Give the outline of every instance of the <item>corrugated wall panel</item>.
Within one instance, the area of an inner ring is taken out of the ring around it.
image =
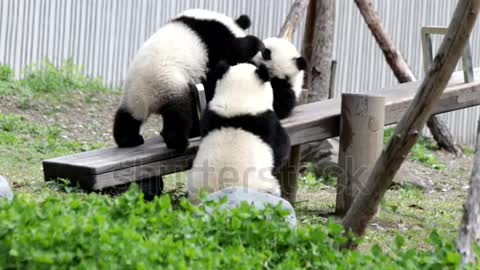
[[[293,0],[104,0],[0,0],[0,62],[12,66],[17,74],[22,68],[31,63],[36,63],[47,57],[57,64],[70,56],[76,63],[84,66],[86,73],[92,76],[101,76],[108,85],[120,85],[126,74],[127,67],[135,52],[144,41],[172,16],[187,8],[204,8],[216,10],[234,16],[245,13],[252,17],[253,23],[250,33],[263,37],[276,35],[284,19]],[[343,92],[365,92],[393,85],[397,83],[363,21],[353,1],[342,0],[337,2],[336,21],[335,55],[338,62],[336,84],[337,95]],[[422,78],[423,74],[420,34],[420,27],[426,25],[446,25],[449,21],[457,1],[447,0],[375,0],[374,4],[388,31],[418,78]],[[476,120],[480,114],[480,108],[473,108],[443,115],[459,142],[470,144],[474,142]],[[477,26],[471,41],[474,66],[480,66],[480,30]],[[302,26],[295,34],[295,43],[299,48],[302,40],[303,21]],[[434,44],[437,49],[440,38],[436,38]]]

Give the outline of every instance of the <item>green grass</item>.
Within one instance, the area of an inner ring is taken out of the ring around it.
[[[452,191],[448,194],[433,194],[427,193],[417,188],[407,186],[388,191],[380,206],[380,209],[373,223],[377,224],[378,228],[368,232],[367,237],[369,237],[369,245],[377,244],[386,249],[395,237],[400,232],[405,239],[407,248],[428,249],[425,241],[429,236],[432,231],[437,231],[443,238],[452,240],[456,239],[460,225],[460,221],[462,214],[462,205],[465,200],[466,193],[459,191]]]
[[[420,163],[430,168],[437,170],[444,170],[445,166],[439,162],[438,158],[435,156],[434,151],[439,149],[430,138],[424,137],[423,136],[418,139],[416,144],[413,147],[410,152],[409,159]],[[384,144],[387,144],[394,131],[394,128],[387,128],[384,132]]]
[[[246,205],[231,211],[221,211],[217,204],[207,204],[214,209],[212,214],[208,214],[204,207],[197,208],[182,199],[179,209],[174,209],[168,196],[157,198],[152,203],[145,203],[142,196],[135,187],[117,199],[94,194],[71,194],[61,197],[46,189],[42,198],[35,198],[27,194],[18,195],[11,204],[0,200],[0,268],[7,269],[101,269],[150,269],[155,268],[178,269],[393,269],[459,269],[460,255],[456,252],[454,243],[443,238],[439,233],[433,232],[425,244],[430,248],[423,250],[405,248],[405,238],[397,236],[388,250],[375,246],[365,251],[340,250],[340,246],[346,242],[341,226],[331,220],[324,225],[305,226],[295,231],[290,229],[283,220],[285,212],[273,206],[261,211]]]
[[[21,73],[22,79],[17,80],[13,79],[13,72],[8,66],[0,65],[0,95],[20,95],[29,96],[48,93],[63,93],[75,90],[87,92],[103,92],[111,90],[108,87],[104,86],[100,78],[91,78],[85,75],[84,69],[74,64],[71,59],[64,61],[57,67],[47,59],[38,64],[33,64],[26,67]]]
[[[308,189],[323,189],[336,186],[337,182],[337,178],[335,176],[327,175],[322,175],[322,173],[317,171],[317,167],[310,163],[307,166],[300,179],[300,187]]]
[[[13,70],[8,66],[4,65],[0,65],[0,82],[6,82],[12,80],[12,79],[14,75]]]
[[[475,149],[467,147],[463,147],[462,150],[465,155],[469,157],[473,157],[475,154]]]
[[[18,182],[28,185],[40,181],[42,176],[41,169],[41,161],[45,159],[83,151],[91,150],[102,147],[103,144],[86,145],[77,141],[64,139],[62,136],[60,127],[56,125],[44,126],[34,123],[29,122],[25,117],[13,114],[0,114],[0,157],[0,173],[8,178],[14,179]]]

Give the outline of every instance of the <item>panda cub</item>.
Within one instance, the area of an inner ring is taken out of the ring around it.
[[[261,63],[258,68],[254,65],[245,63],[236,65],[231,67],[225,63],[222,63],[212,72],[217,81],[213,98],[209,103],[202,119],[204,136],[201,142],[191,170],[188,175],[187,188],[190,200],[197,203],[199,191],[203,189],[209,193],[228,187],[243,187],[280,196],[280,187],[278,181],[273,175],[273,171],[283,165],[288,157],[290,149],[290,140],[273,110],[273,92],[269,79],[269,73],[267,67]]]
[[[274,91],[274,100],[273,107],[279,119],[283,119],[289,116],[296,104],[297,100],[301,95],[304,78],[304,72],[307,66],[306,61],[298,52],[294,45],[286,39],[273,37],[262,40],[266,49],[259,53],[254,57],[253,62],[256,64],[264,63],[269,68],[271,76],[271,84]]]
[[[244,31],[250,26],[250,18],[245,14],[235,20],[222,14],[208,10],[194,9],[185,11],[162,27],[146,41],[136,54],[129,68],[126,80],[124,84],[124,94],[114,120],[113,135],[118,147],[133,147],[144,143],[144,139],[140,134],[140,128],[143,122],[153,113],[161,114],[163,121],[163,129],[161,133],[168,148],[184,151],[188,145],[188,140],[193,123],[195,108],[195,102],[190,90],[191,86],[204,81],[207,71],[221,61],[225,61],[232,65],[238,63],[248,61],[264,47],[262,41],[253,36],[247,36]]]

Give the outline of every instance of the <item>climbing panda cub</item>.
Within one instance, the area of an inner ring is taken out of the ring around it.
[[[231,67],[225,63],[220,63],[211,75],[217,80],[213,99],[209,102],[202,120],[204,134],[192,167],[188,174],[187,187],[189,199],[193,202],[198,202],[199,191],[203,189],[209,193],[228,187],[243,187],[280,196],[280,187],[278,181],[273,175],[273,171],[284,165],[288,157],[290,149],[290,140],[273,110],[273,92],[267,67],[261,63],[258,68],[252,64],[243,63]]]
[[[126,80],[124,84],[124,95],[115,116],[113,130],[114,139],[119,147],[133,147],[144,143],[144,139],[140,134],[140,128],[143,122],[153,113],[161,114],[163,121],[163,128],[161,134],[167,146],[181,152],[185,150],[188,145],[188,139],[194,123],[195,102],[190,90],[191,86],[204,81],[207,71],[221,61],[225,61],[230,64],[234,64],[248,61],[264,48],[262,41],[253,36],[247,36],[244,31],[250,26],[250,18],[246,15],[242,15],[235,20],[222,14],[208,10],[194,9],[185,11],[162,27],[146,41],[136,54],[129,68]]]
[[[254,57],[253,61],[256,65],[263,63],[267,66],[270,71],[271,79],[271,84],[274,91],[274,97],[273,108],[279,119],[284,119],[290,115],[301,93],[304,79],[304,74],[307,64],[305,58],[302,57],[292,43],[285,39],[273,37],[262,40],[266,49],[259,53]]]

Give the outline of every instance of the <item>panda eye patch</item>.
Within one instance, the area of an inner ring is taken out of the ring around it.
[[[271,50],[269,49],[265,49],[262,53],[262,58],[265,60],[271,60]]]

